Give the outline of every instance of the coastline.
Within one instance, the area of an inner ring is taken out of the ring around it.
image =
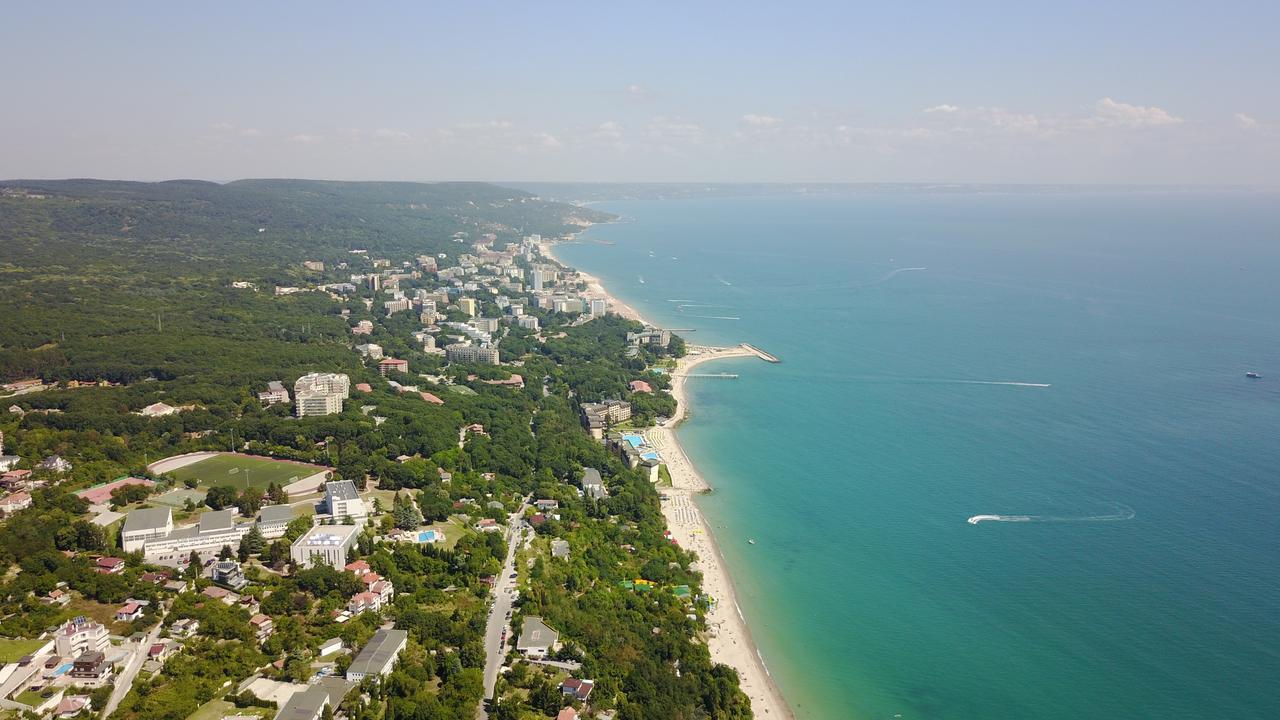
[[[696,496],[712,489],[689,459],[678,439],[676,427],[689,416],[688,394],[685,387],[686,375],[698,365],[721,359],[759,356],[744,346],[717,348],[689,346],[689,354],[679,359],[671,376],[671,393],[677,403],[677,413],[665,423],[642,431],[648,442],[656,448],[664,460],[672,479],[672,488],[659,488],[663,513],[672,536],[680,546],[697,554],[703,591],[717,601],[707,616],[707,641],[712,660],[732,667],[738,672],[740,687],[750,700],[756,718],[791,719],[795,717],[766,667],[739,607],[732,579],[712,532],[696,502]],[[597,277],[578,270],[580,277],[587,282],[591,295],[608,300],[612,311],[626,318],[653,325],[636,310],[610,294]],[[544,241],[540,246],[541,255],[560,265],[568,266],[553,255],[552,242]]]

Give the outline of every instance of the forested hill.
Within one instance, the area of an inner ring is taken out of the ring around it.
[[[501,242],[534,233],[555,237],[574,230],[581,222],[608,219],[605,213],[541,200],[526,192],[480,183],[367,183],[290,180],[243,180],[225,184],[186,180],[151,183],[95,180],[17,180],[0,182],[0,380],[38,375],[51,379],[136,379],[162,364],[179,373],[189,353],[232,351],[224,342],[236,338],[337,340],[345,330],[335,319],[331,327],[315,320],[322,298],[306,297],[265,310],[266,297],[231,292],[231,281],[255,282],[269,296],[271,287],[299,284],[308,276],[300,264],[303,259],[320,260],[330,268],[350,257],[349,250],[366,249],[370,256],[444,253],[452,258],[465,247],[452,239],[472,240],[491,233]]]

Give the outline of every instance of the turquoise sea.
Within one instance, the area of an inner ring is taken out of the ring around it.
[[[903,191],[602,203],[627,222],[596,227],[557,251],[564,261],[599,275],[616,295],[698,344],[753,342],[785,361],[731,360],[703,368],[740,373],[741,379],[692,381],[692,418],[680,432],[689,454],[718,490],[701,500],[735,578],[743,610],[774,677],[800,718],[1280,718],[1280,207],[1275,196],[1217,193]],[[1029,517],[1021,522],[965,522],[979,513]]]

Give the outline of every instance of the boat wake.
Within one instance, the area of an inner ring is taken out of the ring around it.
[[[976,525],[985,522],[1051,522],[1055,523],[1070,522],[1106,522],[1130,520],[1135,517],[1135,513],[1132,509],[1120,503],[1113,503],[1116,509],[1115,513],[1103,515],[1079,516],[1016,515],[985,514],[972,516],[967,519],[967,524]]]
[[[719,275],[715,275],[714,278],[722,284],[726,286],[732,286],[733,284]]]
[[[873,281],[861,285],[861,287],[868,287],[884,283],[901,273],[927,270],[927,267],[909,267],[896,269]]]
[[[702,319],[727,320],[741,320],[741,317],[731,316],[716,316],[694,315],[690,315],[687,317]]]
[[[966,380],[952,380],[952,382],[963,384],[993,385],[1008,386],[1026,387],[1047,388],[1052,386],[1048,383],[1035,383],[1012,381],[988,381]]]

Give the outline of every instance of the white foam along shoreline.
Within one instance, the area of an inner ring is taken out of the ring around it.
[[[678,439],[675,429],[688,415],[688,396],[685,388],[686,376],[696,366],[715,360],[758,356],[746,347],[715,348],[690,346],[688,355],[678,361],[671,379],[671,392],[677,403],[677,413],[663,425],[644,431],[645,438],[659,451],[672,478],[672,488],[661,488],[663,512],[670,532],[680,546],[697,554],[703,578],[702,589],[717,602],[707,618],[709,631],[707,641],[713,661],[733,667],[739,674],[740,687],[750,699],[755,718],[792,719],[794,715],[770,675],[740,610],[732,580],[709,525],[696,505],[695,497],[711,488],[689,459]],[[589,284],[591,295],[609,300],[611,312],[651,325],[638,311],[609,294],[598,278],[579,270],[579,275]],[[544,242],[539,249],[545,257],[564,266],[553,254],[551,242]]]

